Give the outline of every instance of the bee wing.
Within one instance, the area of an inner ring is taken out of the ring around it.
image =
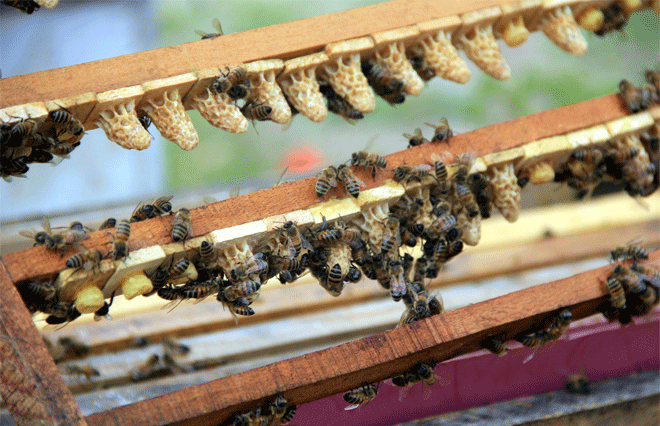
[[[158,198],[155,202],[154,200],[154,204],[156,204],[160,202],[166,202],[171,200],[175,196],[171,195],[173,196],[166,196]]]
[[[429,399],[432,393],[432,389],[431,386],[424,386],[423,389],[423,398],[425,401]]]
[[[218,18],[217,17],[213,19],[212,23],[213,27],[217,30],[220,36],[224,35],[224,33],[222,29],[221,24]]]
[[[240,194],[240,188],[239,186],[235,186],[229,193],[229,198],[231,198],[238,197]]]
[[[32,230],[21,230],[19,231],[19,235],[29,238],[33,239],[37,233],[35,230],[31,229]]]
[[[302,234],[300,234],[299,237],[301,241],[303,249],[304,248],[305,248],[310,251],[314,251],[312,245],[304,238]]]
[[[219,201],[215,198],[210,196],[204,196],[203,199],[204,204],[212,204],[217,202]]]
[[[41,224],[43,228],[46,232],[51,233],[51,229],[49,219],[45,216],[44,216],[41,221]]]
[[[449,378],[442,376],[437,376],[438,378],[437,382],[435,382],[441,386],[446,386],[450,384],[451,383]]]
[[[379,135],[377,134],[376,134],[368,141],[364,149],[364,151],[369,151],[374,144]]]
[[[202,37],[207,37],[205,36],[213,35],[211,34],[201,30],[194,30],[194,32],[198,35]]]
[[[131,215],[131,217],[134,215],[143,204],[143,203],[141,200],[136,206],[133,211]]]
[[[357,184],[362,187],[366,187],[366,185],[359,177],[355,176],[354,177],[354,178]]]
[[[284,176],[288,170],[289,166],[286,166],[279,177],[279,178],[275,186],[277,186],[281,183]]]
[[[347,406],[343,409],[347,411],[349,410],[352,410],[360,407],[360,405],[355,405],[351,404]]]

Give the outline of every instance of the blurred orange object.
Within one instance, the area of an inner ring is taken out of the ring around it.
[[[291,172],[301,174],[305,174],[321,168],[323,164],[327,161],[327,156],[319,150],[316,146],[304,143],[290,148],[282,157],[280,164],[281,169],[288,167],[288,171]]]

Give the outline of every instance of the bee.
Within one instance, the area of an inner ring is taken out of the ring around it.
[[[390,261],[388,264],[388,272],[390,276],[390,292],[392,297],[394,301],[399,301],[407,292],[407,286],[402,265],[400,261]]]
[[[342,117],[350,124],[355,124],[355,120],[364,118],[364,115],[359,111],[352,107],[348,101],[335,92],[333,88],[328,84],[320,84],[320,91],[325,97],[327,101],[327,106],[328,110]]]
[[[72,256],[68,259],[65,264],[67,268],[73,268],[98,271],[101,261],[104,256],[100,250],[96,249],[90,249]]]
[[[151,118],[148,114],[144,114],[139,116],[138,119],[143,128],[148,131],[148,129],[150,126],[152,122]]]
[[[444,142],[442,141],[448,142],[453,135],[453,133],[448,123],[448,120],[444,117],[440,119],[440,124],[438,126],[428,123],[424,123],[427,125],[434,128],[435,130],[434,136],[432,137],[431,142]]]
[[[72,135],[76,137],[82,137],[85,131],[84,127],[81,122],[74,117],[70,112],[64,109],[53,111],[49,112],[49,117],[53,122],[66,127],[66,131]]]
[[[33,237],[38,246],[40,245],[42,240],[48,250],[61,250],[63,254],[66,249],[66,246],[75,244],[85,239],[89,238],[86,228],[82,227],[78,227],[70,228],[60,232],[52,232],[48,218],[44,217],[41,222],[44,231],[43,233],[39,232],[35,234],[23,231],[19,232],[21,235],[26,236]]]
[[[622,31],[628,22],[628,17],[622,5],[618,2],[613,2],[609,5],[601,10],[604,16],[603,23],[599,29],[593,32],[598,36],[601,37],[613,31]]]
[[[185,208],[181,208],[174,216],[172,223],[172,237],[173,241],[178,242],[186,239],[192,236],[191,217],[190,210]]]
[[[637,261],[643,259],[648,259],[648,251],[639,246],[635,245],[625,245],[621,246],[618,246],[610,252],[611,256],[611,260],[614,262],[621,260],[630,259]]]
[[[232,313],[237,315],[246,316],[251,316],[255,314],[254,310],[246,304],[239,302],[242,299],[238,299],[238,301],[233,301],[229,304],[229,308]]]
[[[232,269],[228,275],[229,279],[234,282],[239,282],[248,278],[252,274],[260,274],[268,270],[268,262],[264,260],[266,254],[259,252],[249,258],[243,263]]]
[[[439,182],[443,182],[447,180],[448,178],[448,172],[446,166],[444,162],[440,160],[438,160],[434,162],[434,169],[436,178]]]
[[[397,250],[401,243],[400,232],[399,230],[400,224],[399,220],[394,214],[390,214],[384,225],[381,244],[381,253],[385,254],[389,252],[396,246]]]
[[[630,267],[635,273],[639,275],[646,281],[651,285],[657,288],[660,288],[660,272],[656,269],[643,265],[635,263]]]
[[[341,229],[337,229],[333,227],[322,230],[318,233],[316,237],[319,243],[328,245],[343,238],[343,233]]]
[[[156,214],[161,215],[168,214],[172,212],[172,205],[170,201],[174,196],[165,196],[161,197],[154,201],[152,205]]]
[[[344,400],[350,405],[344,409],[348,410],[356,408],[360,405],[365,404],[374,399],[378,392],[378,385],[374,383],[346,392],[343,396]]]
[[[258,292],[261,286],[260,282],[252,281],[245,281],[223,288],[223,294],[226,299],[230,301],[233,301],[241,298],[248,297]]]
[[[72,321],[76,319],[82,315],[76,308],[73,303],[69,304],[60,301],[52,311],[57,311],[57,313],[49,315],[45,320],[46,323],[52,325],[57,325],[67,323]]]
[[[213,279],[208,281],[202,282],[195,281],[191,281],[185,284],[185,285],[178,289],[179,293],[183,299],[203,299],[207,297],[213,293],[219,290],[219,285],[216,280]]]
[[[376,94],[382,97],[391,104],[399,104],[405,102],[405,96],[402,92],[404,82],[393,75],[385,68],[371,61],[362,61],[361,68],[363,73]]]
[[[572,314],[570,310],[564,309],[559,315],[559,316],[554,319],[545,335],[546,342],[551,340],[555,340],[559,338],[569,326],[572,319]]]
[[[463,185],[458,183],[454,183],[453,187],[456,197],[461,201],[467,212],[468,217],[472,218],[478,215],[480,210],[473,193],[470,189]]]
[[[73,375],[85,375],[86,380],[90,380],[92,377],[96,377],[100,376],[100,372],[89,364],[82,365],[64,365],[64,374]]]
[[[130,237],[131,231],[131,225],[128,220],[124,219],[119,223],[113,236],[113,247],[111,251],[113,260],[117,261],[125,259],[129,254],[129,249],[128,242]]]
[[[355,198],[358,198],[360,191],[360,186],[366,186],[362,180],[356,176],[348,166],[341,164],[337,169],[337,180],[343,184],[346,190],[349,194]]]
[[[172,264],[167,272],[168,277],[174,277],[182,275],[186,272],[189,267],[191,263],[189,258],[183,258],[176,262]]]
[[[378,168],[383,169],[387,167],[387,161],[382,157],[376,154],[371,153],[364,151],[360,151],[352,154],[351,165],[356,167],[363,166],[365,171],[370,168],[372,171],[372,178],[375,178],[376,172]]]
[[[546,341],[545,336],[546,332],[544,330],[529,335],[519,336],[513,339],[520,343],[524,346],[529,347],[539,347],[543,345]]]
[[[27,163],[47,163],[53,160],[54,156],[50,153],[46,151],[39,149],[33,148],[30,154],[27,159]]]
[[[133,372],[131,377],[134,382],[145,380],[158,376],[164,373],[165,371],[160,364],[161,364],[161,360],[159,354],[152,354],[145,362],[137,367]]]
[[[431,174],[432,166],[423,164],[422,165],[410,166],[403,166],[397,167],[394,171],[393,180],[397,182],[403,182],[404,185],[409,183],[414,180],[415,180],[421,183],[428,177],[432,177],[437,183],[437,178]]]
[[[259,105],[251,103],[248,103],[241,108],[241,112],[247,119],[260,121],[264,121],[270,118],[270,115],[272,111],[271,107],[267,105]]]
[[[416,128],[413,133],[413,134],[404,133],[403,135],[409,142],[408,148],[418,146],[430,142],[429,140],[425,138],[422,134],[421,128]]]
[[[418,365],[416,370],[417,374],[426,385],[431,385],[435,384],[438,380],[438,376],[434,371],[435,363],[423,363]]]
[[[245,68],[240,66],[232,69],[226,68],[226,72],[222,72],[220,69],[221,76],[217,78],[211,86],[211,89],[219,93],[224,93],[228,91],[231,87],[239,85],[245,84],[247,80],[247,72]]]
[[[412,66],[422,80],[427,81],[435,77],[435,72],[428,64],[424,56],[423,48],[419,45],[415,46],[412,46],[408,49],[406,49],[406,55]]]
[[[29,119],[24,119],[14,124],[10,132],[9,138],[7,142],[7,146],[12,147],[18,147],[22,145],[24,140],[25,140],[37,133],[38,128],[38,124],[33,118],[27,118]]]
[[[660,97],[660,72],[651,70],[646,70],[645,73],[645,78],[647,82],[655,88],[655,90],[656,96]]]
[[[247,97],[249,93],[249,89],[251,84],[248,80],[246,84],[240,84],[232,86],[226,93],[234,100],[243,99]]]
[[[625,292],[621,283],[615,276],[609,275],[607,279],[606,287],[610,296],[610,303],[612,307],[616,309],[619,313],[619,321],[623,324],[630,322],[629,315],[625,314],[626,310],[626,301]],[[626,315],[622,318],[622,314]]]
[[[293,221],[289,221],[283,224],[283,227],[277,231],[287,238],[287,244],[292,252],[294,258],[299,258],[302,248],[305,248],[310,251],[313,251],[313,247],[302,235],[300,231]]]
[[[166,352],[177,355],[187,355],[190,351],[190,347],[177,341],[171,337],[164,338],[162,343]]]
[[[567,377],[567,382],[565,388],[568,393],[577,394],[588,394],[591,392],[590,385],[588,379],[584,375],[580,374],[572,374]]]
[[[110,315],[109,314],[109,309],[113,302],[115,294],[115,292],[114,291],[111,295],[110,302],[104,302],[104,305],[96,311],[94,313],[94,320],[96,321],[100,321],[104,318],[110,320],[112,319]]]
[[[446,259],[448,260],[454,257],[459,254],[462,250],[464,245],[462,241],[461,240],[457,240],[455,241],[454,241],[449,245],[448,250],[446,255]]]
[[[421,381],[421,377],[414,371],[410,371],[400,375],[392,378],[392,384],[399,387],[405,387],[412,386]]]
[[[235,416],[233,422],[233,426],[267,426],[271,424],[270,418],[267,416],[261,414],[261,410],[258,409],[254,412],[246,413]]]
[[[634,113],[641,111],[643,102],[640,93],[634,85],[624,78],[619,84],[619,93],[624,103],[629,110]]]
[[[328,273],[328,284],[333,287],[337,288],[342,286],[343,278],[343,274],[341,266],[339,263],[335,263],[330,269]]]
[[[3,0],[2,3],[3,4],[14,8],[21,12],[28,14],[32,14],[36,10],[38,10],[40,6],[34,1],[30,0]]]
[[[213,27],[219,32],[215,33],[207,33],[203,31],[199,30],[195,30],[195,33],[201,36],[201,40],[215,38],[224,35],[220,22],[218,18],[214,18],[212,22]]]
[[[100,225],[99,230],[110,229],[108,228],[113,228],[115,227],[117,222],[115,218],[108,218]]]
[[[289,423],[292,420],[296,413],[297,409],[297,405],[293,404],[289,404],[291,405],[288,405],[284,414],[280,419],[280,424],[284,425]]]
[[[482,342],[482,347],[488,350],[494,354],[498,356],[503,356],[508,352],[508,348],[505,342],[500,341],[492,339],[488,339]]]
[[[330,187],[337,187],[337,168],[331,165],[324,169],[320,174],[316,183],[315,188],[316,194],[319,198],[325,196],[330,189]]]
[[[216,260],[217,256],[217,252],[215,250],[213,245],[207,241],[202,241],[200,245],[199,251],[201,260],[207,264],[209,264]]]

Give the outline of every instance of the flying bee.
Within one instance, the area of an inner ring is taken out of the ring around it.
[[[247,103],[241,108],[241,112],[247,119],[260,121],[264,121],[269,119],[272,111],[272,107],[265,105],[260,105],[252,103]]]
[[[376,172],[378,168],[383,169],[387,167],[387,161],[382,157],[376,154],[370,153],[366,151],[360,151],[352,154],[351,165],[357,167],[364,166],[364,170],[371,169],[372,173],[372,178],[375,178]]]
[[[258,292],[261,286],[260,282],[252,281],[245,281],[227,287],[222,290],[223,294],[226,299],[230,301],[233,301],[241,298],[248,297]]]
[[[390,292],[392,297],[394,301],[399,301],[407,292],[407,288],[406,281],[403,268],[401,262],[397,261],[389,261],[387,270],[390,275]]]
[[[345,408],[345,410],[349,410],[354,409],[363,404],[365,404],[372,400],[376,397],[378,390],[378,384],[374,383],[346,392],[343,396],[344,400],[349,404],[352,404]]]
[[[181,208],[174,216],[172,223],[172,237],[173,241],[177,242],[185,240],[187,238],[192,237],[192,233],[191,218],[190,210],[185,208]]]
[[[96,321],[100,321],[104,318],[110,320],[112,319],[109,313],[110,306],[112,305],[114,299],[115,293],[114,291],[111,295],[110,302],[105,302],[104,300],[104,305],[96,311],[94,313],[94,320]]]
[[[217,33],[207,33],[203,31],[199,30],[194,30],[194,32],[200,36],[201,36],[201,40],[215,38],[224,35],[221,25],[221,24],[218,18],[214,18],[212,22],[214,29],[216,29]]]
[[[437,179],[432,173],[431,175],[432,166],[424,164],[420,165],[412,166],[403,166],[397,167],[394,171],[393,180],[401,183],[405,185],[415,180],[421,183],[429,177],[433,178],[437,183]]]
[[[505,342],[492,339],[488,339],[481,343],[483,347],[499,357],[504,355],[508,352],[508,348]]]
[[[224,93],[228,91],[231,87],[238,85],[245,84],[247,80],[247,73],[246,69],[241,66],[230,69],[226,66],[226,72],[221,71],[221,76],[217,78],[211,86],[211,89],[219,93]]]
[[[329,191],[330,187],[337,187],[337,168],[331,165],[324,169],[320,174],[316,183],[315,189],[317,197],[323,197]]]
[[[349,194],[355,198],[358,198],[360,190],[360,186],[366,186],[362,180],[355,175],[349,167],[342,163],[337,169],[337,180],[343,184],[346,190]]]
[[[113,247],[111,251],[113,260],[117,261],[125,259],[129,254],[129,247],[128,242],[130,237],[131,231],[131,225],[128,220],[124,219],[119,223],[113,236]]]
[[[108,228],[113,228],[115,227],[117,222],[115,218],[108,218],[100,225],[99,230],[110,229]]]
[[[610,252],[611,256],[611,260],[614,262],[621,260],[630,259],[637,261],[643,259],[648,259],[648,251],[639,246],[635,245],[621,245],[623,246],[618,246]]]
[[[60,109],[62,110],[51,111],[48,117],[54,122],[60,125],[65,127],[67,132],[76,137],[82,137],[85,131],[84,127],[81,122],[77,119],[68,111],[64,109]]]
[[[2,0],[2,4],[12,7],[23,13],[30,14],[41,7],[35,1],[29,0]]]
[[[641,95],[637,88],[634,86],[628,80],[624,79],[619,83],[619,93],[624,103],[629,110],[634,113],[638,112],[643,109],[642,106],[643,101],[642,100]]]
[[[396,246],[397,250],[401,243],[400,230],[400,223],[398,217],[392,214],[390,214],[384,224],[381,243],[381,253],[385,254],[391,251]]]
[[[422,134],[421,128],[416,128],[413,133],[413,134],[404,133],[403,135],[407,140],[408,138],[409,143],[408,147],[413,147],[421,145],[430,142],[429,140],[425,138]]]
[[[345,99],[334,91],[334,89],[328,84],[320,84],[320,92],[323,94],[327,101],[327,106],[328,110],[342,117],[350,124],[355,124],[355,120],[364,118],[364,116],[361,112],[357,110]]]
[[[98,271],[102,258],[103,260],[104,254],[100,250],[96,249],[90,249],[72,256],[66,261],[66,268],[73,268]]]
[[[427,125],[434,128],[435,130],[434,136],[432,137],[431,142],[444,142],[442,141],[448,142],[453,135],[453,133],[448,123],[448,120],[444,117],[440,119],[440,124],[438,126],[428,123],[424,123]]]
[[[660,72],[651,70],[646,70],[645,73],[645,80],[655,88],[656,96],[660,97]]]
[[[100,372],[89,364],[85,364],[83,365],[65,365],[63,371],[64,374],[71,375],[84,375],[87,380],[91,380],[92,377],[96,377],[100,376]]]
[[[604,16],[603,23],[599,29],[593,32],[598,36],[601,37],[613,31],[622,31],[628,22],[628,17],[622,5],[618,2],[613,2],[609,5],[601,10]]]

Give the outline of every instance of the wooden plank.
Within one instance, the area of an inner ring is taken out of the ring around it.
[[[9,277],[3,263],[0,262],[0,335],[0,395],[7,404],[14,420],[18,426],[44,424],[63,425],[87,425],[65,383],[53,361],[20,296]]]
[[[432,154],[443,155],[447,153],[458,155],[468,152],[481,156],[518,147],[530,142],[575,131],[628,116],[618,95],[614,94],[523,117],[454,136],[450,144],[425,144],[386,156],[388,168],[373,179],[360,169],[355,173],[365,181],[367,190],[385,185],[391,177],[391,171],[402,164],[428,164]],[[258,221],[263,218],[282,215],[319,204],[319,199],[314,192],[315,178],[308,178],[297,181],[286,183],[242,196],[199,207],[191,210],[195,236],[201,236],[216,230]],[[62,257],[47,251],[43,245],[4,255],[3,259],[14,282],[52,277],[65,268],[66,256]],[[171,243],[171,216],[164,216],[133,224],[130,244],[131,250]],[[101,248],[105,252],[112,239],[106,231],[92,233],[89,239],[81,243],[87,248]],[[660,108],[657,106],[650,110],[632,117],[643,116],[652,121],[650,114],[657,112]],[[328,209],[331,203],[318,206],[317,210]],[[350,200],[341,187],[337,193]],[[66,254],[73,254],[75,250],[70,248]]]
[[[480,342],[489,335],[495,335],[502,340],[511,340],[514,336],[547,327],[561,309],[569,308],[575,320],[597,313],[600,305],[606,305],[609,297],[603,283],[613,267],[609,265],[579,275],[538,286],[472,305],[383,333],[197,386],[163,396],[91,415],[86,418],[90,425],[129,425],[138,424],[213,425],[226,422],[232,413],[248,411],[279,394],[298,405],[400,374],[417,364],[429,360],[442,361],[480,349]],[[649,262],[657,263],[660,258],[660,249],[650,254]]]

